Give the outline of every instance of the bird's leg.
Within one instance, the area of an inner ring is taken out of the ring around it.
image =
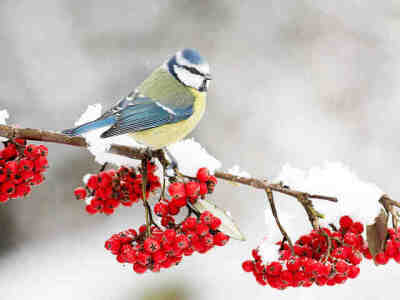
[[[165,152],[168,156],[170,160],[170,164],[168,166],[166,170],[167,172],[171,170],[174,172],[174,176],[168,176],[171,177],[175,177],[178,172],[178,163],[174,156],[171,153],[166,146],[164,149]]]

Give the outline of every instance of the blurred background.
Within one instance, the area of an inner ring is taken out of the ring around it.
[[[227,169],[236,163],[255,176],[274,178],[284,163],[306,169],[327,160],[344,162],[359,174],[362,179],[373,182],[396,199],[400,199],[399,176],[400,161],[399,156],[400,144],[397,138],[400,90],[400,34],[400,3],[396,1],[347,1],[275,0],[246,2],[240,1],[110,1],[104,0],[70,1],[66,0],[22,1],[0,0],[0,109],[7,108],[11,116],[9,123],[22,126],[58,130],[70,127],[89,104],[100,103],[107,107],[127,94],[157,66],[179,49],[186,47],[198,48],[210,63],[214,80],[210,86],[208,108],[203,120],[193,134]],[[328,288],[294,289],[282,292],[259,286],[251,275],[242,272],[240,264],[263,238],[266,227],[264,216],[265,201],[263,192],[221,183],[212,198],[230,211],[248,238],[246,243],[232,241],[226,247],[184,259],[180,266],[154,274],[136,275],[129,266],[122,266],[103,248],[105,240],[113,233],[142,223],[142,207],[118,209],[113,216],[87,215],[81,202],[74,200],[73,189],[81,183],[82,175],[99,170],[89,153],[81,149],[48,144],[50,166],[46,181],[25,200],[13,200],[0,208],[0,298],[5,299],[234,299],[265,299],[269,297],[289,299],[385,299],[396,291],[400,275],[400,266],[391,264],[382,269],[364,265],[358,279],[338,287]]]

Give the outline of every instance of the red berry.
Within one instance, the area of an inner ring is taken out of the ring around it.
[[[196,228],[197,223],[197,219],[194,217],[188,217],[182,224],[182,229],[185,230],[191,230]]]
[[[215,217],[213,217],[210,224],[209,225],[210,229],[215,230],[220,226],[222,222],[221,221],[219,218]]]
[[[4,203],[8,201],[9,198],[8,197],[6,194],[0,193],[0,203]]]
[[[144,252],[139,252],[137,256],[137,262],[140,264],[144,266],[148,265],[151,261],[151,254]]]
[[[261,260],[261,255],[260,257],[258,249],[253,249],[252,252],[252,256],[256,261]]]
[[[336,271],[340,274],[341,274],[345,273],[348,269],[348,267],[347,263],[342,260],[340,260],[336,262],[335,267]]]
[[[5,194],[10,196],[11,195],[15,192],[15,186],[12,181],[6,181],[8,182],[4,182],[1,186],[1,193]]]
[[[178,214],[180,210],[179,207],[174,204],[174,202],[170,202],[168,205],[168,213],[171,215],[176,215]]]
[[[203,243],[208,247],[212,247],[214,242],[213,235],[211,234],[206,234],[202,239]]]
[[[194,181],[191,181],[185,184],[185,191],[187,196],[190,197],[197,197],[199,195],[200,191],[200,187],[199,183]]]
[[[360,264],[362,260],[362,257],[360,253],[359,252],[355,252],[351,255],[350,260],[351,264],[356,265]]]
[[[205,224],[208,225],[210,225],[211,224],[214,217],[209,211],[204,211],[200,216],[200,221]]]
[[[357,242],[357,237],[355,233],[351,232],[347,232],[344,236],[344,243],[345,243],[351,246],[355,245]]]
[[[168,205],[167,205],[163,203],[159,202],[154,205],[154,213],[159,216],[161,217],[167,215],[168,213]]]
[[[358,276],[360,272],[360,268],[357,266],[350,266],[348,272],[348,277],[353,279],[357,277]]]
[[[291,257],[286,263],[287,269],[292,272],[296,272],[300,269],[301,265],[300,266],[300,261],[299,257]]]
[[[189,241],[185,235],[181,234],[180,234],[176,236],[175,241],[176,246],[180,249],[183,250],[189,246]]]
[[[87,194],[86,189],[82,187],[79,187],[74,190],[75,197],[76,195],[77,200],[81,200],[85,199],[85,198]]]
[[[374,260],[376,263],[376,264],[380,265],[384,265],[388,262],[389,258],[384,252],[382,252],[378,253],[375,257]]]
[[[345,229],[349,229],[352,225],[353,224],[353,220],[348,216],[342,216],[339,221],[339,223],[341,227],[341,228]]]
[[[254,269],[254,265],[253,261],[249,260],[246,261],[242,263],[242,267],[245,272],[252,272]]]
[[[200,223],[199,222],[196,226],[196,231],[198,235],[203,236],[204,236],[209,233],[209,228],[206,224]]]
[[[208,180],[208,182],[210,182],[214,184],[214,185],[217,184],[217,178],[214,176],[210,176]]]
[[[293,282],[293,275],[290,271],[286,270],[285,270],[280,273],[280,278],[283,284],[288,285],[288,286],[292,284]]]
[[[95,190],[98,186],[98,179],[97,175],[92,175],[89,179],[87,183],[88,188],[89,188],[93,190]]]
[[[282,265],[278,262],[273,262],[268,265],[267,266],[266,271],[268,275],[274,276],[278,276],[282,270]]]
[[[197,173],[197,179],[201,182],[207,182],[209,180],[210,174],[207,168],[200,168]]]
[[[203,196],[207,194],[208,192],[208,188],[206,183],[202,182],[200,182],[200,187],[199,194]]]
[[[185,188],[185,184],[181,182],[175,182],[169,185],[171,186],[168,187],[168,191],[172,198],[181,198],[186,196]]]
[[[159,251],[153,254],[153,256],[152,256],[155,263],[159,263],[160,264],[167,260],[167,255],[166,257],[165,251],[164,253],[161,249],[161,251]]]
[[[218,232],[218,233],[214,235],[214,244],[218,246],[224,246],[229,240],[229,236],[228,236],[221,232]]]
[[[149,253],[153,253],[157,252],[160,248],[160,245],[158,241],[150,237],[145,240],[143,246],[144,244],[144,249]]]
[[[398,252],[398,250],[394,244],[392,240],[388,240],[386,243],[385,255],[390,258],[393,258]]]
[[[173,217],[168,215],[163,217],[162,216],[161,222],[162,226],[169,228],[171,228],[175,226],[175,221]]]
[[[360,234],[364,231],[364,227],[362,223],[358,222],[354,222],[352,226],[350,227],[350,231],[356,234]]]
[[[142,273],[146,272],[147,268],[147,267],[142,265],[139,263],[135,263],[133,266],[133,270],[138,274],[142,274]]]

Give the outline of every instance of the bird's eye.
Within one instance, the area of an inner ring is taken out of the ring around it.
[[[182,67],[187,70],[193,74],[199,75],[204,77],[204,74],[197,70],[196,68],[183,65]]]

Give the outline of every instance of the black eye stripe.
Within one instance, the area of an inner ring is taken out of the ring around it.
[[[178,65],[181,67],[185,69],[191,73],[194,74],[199,75],[205,77],[205,74],[202,73],[193,67],[191,67],[183,65]]]

